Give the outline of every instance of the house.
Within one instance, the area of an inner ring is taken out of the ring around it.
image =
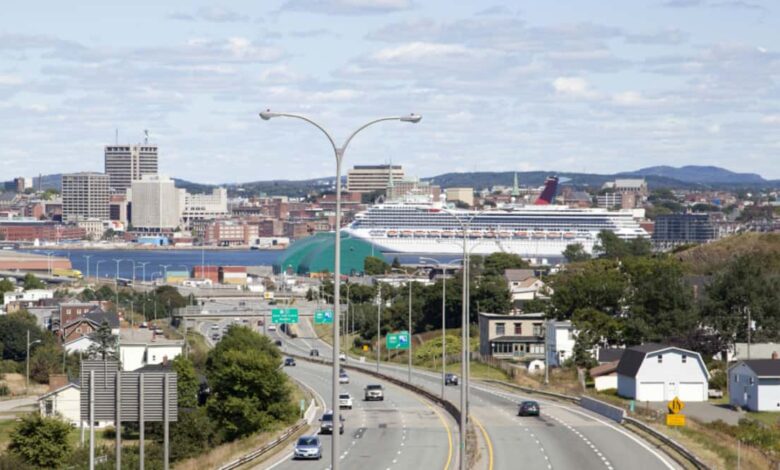
[[[619,362],[622,357],[625,350],[624,348],[600,348],[596,350],[596,359],[599,364],[603,364],[613,362]]]
[[[5,306],[12,302],[19,302],[24,305],[37,305],[37,303],[43,299],[52,299],[54,294],[54,290],[38,289],[32,289],[24,291],[20,290],[16,291],[6,292],[3,295],[3,305]]]
[[[51,374],[49,381],[49,392],[38,398],[39,409],[42,416],[49,417],[57,416],[69,423],[77,426],[80,422],[80,388],[79,384],[73,382],[69,382],[67,376],[63,374]]]
[[[747,343],[735,343],[734,348],[734,353],[733,357],[728,359],[733,361],[753,359],[768,359],[772,358],[774,354],[780,352],[780,343],[753,343],[749,345],[749,348]],[[751,352],[748,355],[748,349]]]
[[[507,315],[487,313],[479,313],[480,353],[483,357],[526,359],[544,359],[544,325],[545,317],[544,313],[532,313],[516,315]]]
[[[111,328],[112,334],[119,335],[119,321],[118,316],[114,313],[105,312],[96,306],[92,311],[77,317],[64,325],[60,332],[63,346],[68,352],[86,351],[93,342],[88,338],[92,333],[99,329],[104,322]]]
[[[572,357],[576,338],[576,333],[571,321],[560,321],[548,320],[546,324],[547,350],[547,359],[550,367],[559,367],[567,360]]]
[[[594,387],[597,391],[601,391],[618,388],[617,369],[618,361],[601,364],[590,369],[589,372],[594,381]]]
[[[540,279],[536,277],[534,271],[530,269],[508,269],[504,271],[504,277],[507,283],[514,308],[521,308],[523,301],[533,300],[542,296],[542,291],[545,287],[545,283]]]
[[[119,356],[123,371],[135,371],[145,366],[160,364],[169,361],[182,354],[184,346],[184,341],[167,339],[162,335],[158,335],[151,330],[144,328],[137,329],[121,329],[120,333]]]
[[[618,395],[642,401],[658,402],[671,400],[676,397],[683,401],[706,401],[708,397],[708,381],[710,376],[705,364],[699,353],[672,346],[650,343],[626,348],[617,366]]]
[[[780,411],[780,362],[776,353],[773,359],[755,359],[739,361],[729,369],[729,396],[731,405],[755,411]]]

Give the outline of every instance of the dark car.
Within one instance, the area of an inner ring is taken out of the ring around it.
[[[333,419],[333,412],[329,410],[324,413],[320,419],[320,434],[332,434],[334,430]],[[344,417],[340,416],[339,434],[344,434]]]
[[[445,385],[457,385],[459,384],[459,380],[458,376],[452,373],[447,373],[445,376]]]
[[[311,349],[309,353],[310,357],[319,357],[320,355],[318,349]]]
[[[274,344],[279,347],[282,347],[282,341],[280,340],[275,340]]]
[[[284,362],[284,366],[296,366],[296,364],[295,359],[291,357],[287,357]]]
[[[540,412],[540,408],[538,403],[534,401],[524,401],[519,404],[518,416],[539,416]]]

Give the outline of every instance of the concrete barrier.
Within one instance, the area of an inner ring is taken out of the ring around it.
[[[623,408],[606,403],[583,395],[580,399],[580,406],[603,416],[617,422],[617,423],[622,424],[625,418],[625,411]]]

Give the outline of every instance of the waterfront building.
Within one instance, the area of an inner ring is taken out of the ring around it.
[[[110,177],[110,185],[116,192],[123,192],[131,187],[133,181],[142,179],[143,175],[158,175],[158,146],[150,144],[139,144],[137,145],[111,145],[105,146],[104,161],[105,171]]]
[[[131,223],[135,230],[153,232],[165,232],[172,231],[180,225],[184,191],[175,187],[174,181],[164,176],[152,175],[144,175],[140,180],[132,182],[131,199],[132,203],[131,216]]]
[[[389,165],[357,165],[348,171],[347,178],[347,190],[351,192],[368,193],[380,191],[383,192],[395,181],[404,179],[404,171],[401,165]]]
[[[211,194],[192,194],[186,193],[184,202],[183,219],[185,223],[189,223],[194,220],[212,220],[225,217],[229,215],[228,206],[228,197],[226,188],[214,188]]]
[[[21,219],[0,219],[0,239],[7,241],[37,241],[57,242],[68,240],[82,240],[86,235],[86,231],[82,228],[70,225],[64,225],[51,221],[44,221],[26,218]]]
[[[109,176],[105,174],[92,172],[83,172],[81,173],[67,174],[62,176],[63,219],[67,222],[73,222],[83,219],[90,219],[105,220],[109,218]]]
[[[652,240],[659,248],[669,248],[683,244],[696,243],[705,243],[716,239],[716,231],[712,223],[708,214],[700,213],[691,213],[689,214],[678,214],[660,215],[656,217],[655,222]]]

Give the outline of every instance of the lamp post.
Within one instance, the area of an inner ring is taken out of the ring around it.
[[[96,261],[96,282],[99,282],[99,267],[100,263],[107,261],[105,260],[100,260]]]
[[[142,283],[146,281],[145,270],[145,266],[150,263],[148,261],[146,262],[138,262],[142,269]]]
[[[400,272],[405,274],[407,278],[408,290],[408,332],[409,336],[408,363],[408,383],[412,384],[412,313],[412,280],[410,275],[405,271],[398,268],[393,268],[392,271]]]
[[[45,253],[47,256],[47,267],[48,275],[51,276],[52,274],[52,264],[51,257],[53,253],[52,251],[46,251]]]
[[[171,266],[170,264],[165,264],[167,265],[158,265],[163,268],[163,283],[167,283],[167,268]]]
[[[427,257],[421,257],[419,261],[432,261],[437,267],[441,267],[443,271],[442,272],[442,372],[441,395],[443,400],[445,396],[446,376],[446,271],[448,264],[445,264],[436,259]],[[461,260],[456,260],[451,263],[457,261],[463,261]]]
[[[86,258],[87,264],[87,270],[86,268],[87,274],[87,281],[88,281],[90,273],[90,264],[89,264],[91,256],[93,255],[85,255],[82,257]]]
[[[30,371],[29,373],[30,365],[29,367],[30,357],[30,349],[33,344],[41,343],[40,338],[30,343],[30,330],[27,330],[26,347],[26,378],[25,395],[29,394],[29,379]]]
[[[123,262],[123,259],[113,259],[113,260],[116,264],[115,290],[116,292],[116,312],[118,316],[119,314],[119,287],[118,283],[119,269],[119,265],[122,260]]]
[[[342,146],[338,146],[329,132],[322,126],[310,118],[299,114],[270,112],[270,109],[258,114],[264,120],[269,120],[276,117],[285,117],[303,120],[319,129],[326,137],[330,143],[334,152],[336,163],[336,205],[335,228],[334,271],[335,276],[334,289],[333,357],[332,374],[332,393],[333,423],[339,423],[340,415],[338,404],[339,384],[339,353],[340,347],[339,340],[340,316],[334,313],[340,311],[340,256],[341,200],[341,169],[345,151],[353,138],[364,129],[374,124],[386,121],[398,121],[416,123],[421,120],[421,116],[413,114],[406,116],[397,116],[380,118],[368,122],[360,127],[347,137]],[[332,440],[331,470],[338,470],[340,465],[339,434],[334,432]]]
[[[381,283],[378,283],[378,297],[377,320],[377,349],[376,370],[378,374],[380,369],[381,353],[381,327],[380,329],[381,321],[382,293],[381,288]]]

